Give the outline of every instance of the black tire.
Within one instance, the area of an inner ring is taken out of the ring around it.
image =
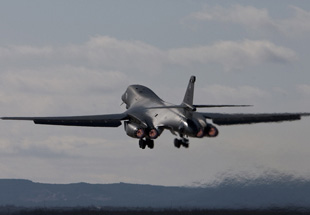
[[[139,140],[139,145],[141,149],[145,149],[146,145],[146,141],[145,141],[142,139]]]
[[[154,147],[154,141],[150,139],[147,139],[146,141],[146,145],[151,149],[155,148]]]
[[[185,142],[182,142],[182,146],[186,148],[190,147],[189,146],[189,143]]]
[[[176,148],[180,148],[181,144],[181,141],[179,139],[175,138],[174,140],[174,144]]]

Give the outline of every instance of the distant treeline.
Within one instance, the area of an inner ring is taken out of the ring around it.
[[[310,208],[279,208],[257,209],[186,209],[182,208],[176,209],[163,209],[141,208],[109,208],[107,207],[103,208],[89,207],[83,208],[79,207],[71,208],[27,208],[11,206],[2,206],[0,209],[0,215],[192,215],[190,214],[197,215],[310,215]]]

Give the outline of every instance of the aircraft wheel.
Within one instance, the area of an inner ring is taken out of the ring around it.
[[[176,148],[180,148],[181,144],[181,141],[179,139],[175,138],[174,140],[174,144]]]
[[[141,149],[145,149],[146,145],[146,141],[145,141],[142,139],[140,139],[139,142],[139,146]]]
[[[180,141],[182,146],[186,148],[190,147],[189,146],[189,140],[185,138],[182,138]]]
[[[154,141],[150,139],[147,139],[146,141],[146,145],[151,149],[155,148],[154,147]]]
[[[182,142],[182,146],[186,148],[190,147],[189,146],[189,143],[185,142]]]

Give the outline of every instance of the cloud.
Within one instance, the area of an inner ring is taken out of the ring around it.
[[[19,154],[25,156],[37,157],[46,158],[53,158],[70,156],[75,158],[99,157],[99,151],[97,154],[93,150],[96,148],[100,148],[104,143],[106,150],[110,150],[111,147],[109,143],[101,137],[97,137],[83,136],[76,133],[71,135],[64,135],[50,136],[46,138],[39,140],[33,140],[25,139],[21,142],[13,145],[15,152],[13,153]],[[13,146],[7,146],[8,149],[9,149]],[[9,150],[5,150],[7,154]]]
[[[118,71],[110,71],[80,67],[61,65],[59,67],[26,69],[22,70],[14,68],[0,74],[1,79],[0,82],[0,100],[2,112],[8,114],[15,109],[15,113],[24,114],[35,114],[37,115],[51,113],[61,115],[69,112],[72,114],[93,111],[98,112],[100,107],[103,108],[103,104],[120,104],[120,91],[124,91],[128,83],[128,79],[127,75]],[[113,106],[102,110],[100,111],[113,111]],[[21,108],[20,104],[23,104]],[[103,102],[98,102],[98,100]]]
[[[251,86],[243,86],[233,87],[216,84],[213,85],[209,85],[209,86],[202,89],[203,92],[208,95],[209,98],[213,100],[226,101],[232,101],[232,98],[235,102],[236,101],[240,100],[241,101],[249,100],[255,98],[255,99],[260,98],[267,98],[271,95],[267,92],[258,88]]]
[[[212,63],[216,63],[221,65],[227,70],[245,68],[243,67],[265,63],[286,63],[291,62],[297,59],[296,53],[292,50],[281,46],[278,46],[268,41],[246,40],[237,42],[231,41],[221,41],[214,44],[210,46],[201,46],[188,48],[184,48],[174,49],[169,51],[169,56],[170,62],[177,64],[184,65],[199,63],[203,64]]]
[[[215,6],[211,6],[205,5],[203,10],[190,14],[188,18],[201,21],[213,21],[218,22],[233,23],[237,24],[242,25],[252,30],[258,31],[262,31],[271,32],[276,31],[283,34],[291,36],[297,35],[300,36],[305,33],[310,33],[310,12],[302,9],[295,6],[290,6],[290,8],[293,12],[292,16],[285,19],[277,19],[270,16],[268,10],[264,8],[263,9],[259,9],[252,6],[234,5],[230,7]]]
[[[267,10],[265,9],[258,9],[252,6],[233,5],[229,8],[225,8],[221,6],[218,5],[213,7],[206,5],[205,5],[202,11],[195,12],[190,15],[191,18],[204,21],[204,20],[209,21],[231,22],[246,25],[253,26],[251,25],[259,26],[265,23],[266,24],[270,23],[270,18]]]
[[[54,52],[53,47],[46,46],[40,47],[38,47],[26,45],[16,46],[18,45],[11,45],[13,46],[1,47],[0,48],[0,59],[9,59],[13,57],[16,58],[27,57],[25,56],[34,57],[34,56],[43,57],[48,56]]]
[[[2,84],[7,88],[15,88],[25,92],[38,93],[63,93],[68,94],[77,93],[84,94],[86,90],[92,89],[94,91],[99,88],[103,91],[109,91],[115,89],[118,85],[126,80],[126,75],[118,71],[98,70],[85,67],[64,66],[47,68],[43,70],[38,69],[10,70],[9,72],[2,74]]]
[[[150,75],[160,74],[166,66],[176,65],[180,66],[196,64],[198,63],[203,64],[213,63],[221,65],[227,70],[237,68],[241,68],[262,63],[285,63],[293,61],[297,58],[295,52],[291,49],[276,45],[270,41],[260,40],[226,41],[220,41],[210,45],[202,45],[194,47],[176,48],[167,50],[163,50],[156,47],[140,41],[132,41],[120,40],[105,36],[97,36],[82,44],[73,44],[61,47],[44,46],[40,47],[32,46],[14,46],[0,47],[0,59],[1,67],[6,70],[13,68],[23,69],[27,68],[32,69],[34,68],[43,71],[47,68],[61,67],[71,67],[113,71],[119,71],[125,73],[135,73],[137,72]]]
[[[92,112],[99,112],[97,100],[104,100],[106,104],[120,103],[120,94],[124,91],[126,86],[137,80],[137,76],[147,76],[151,77],[155,74],[160,74],[163,70],[167,70],[174,66],[188,67],[200,65],[214,64],[222,66],[227,72],[236,69],[240,69],[266,63],[289,63],[294,61],[297,57],[294,51],[267,41],[252,40],[236,41],[220,41],[210,45],[202,45],[194,47],[177,48],[164,50],[140,41],[122,40],[106,36],[96,36],[81,44],[73,44],[62,46],[36,46],[22,45],[0,46],[0,101],[2,112],[7,114],[14,113],[39,115],[49,113],[60,115],[68,113],[77,114]],[[106,107],[103,112],[115,111],[110,107]],[[239,90],[229,89],[228,95]],[[255,89],[247,89],[246,91],[255,93]],[[219,86],[215,86],[216,89],[220,92]],[[20,108],[14,110],[10,107]]]
[[[117,67],[121,70],[128,68],[133,68],[138,69],[142,72],[148,72],[147,70],[149,69],[153,72],[160,71],[161,64],[165,61],[165,56],[163,51],[153,46],[140,41],[133,41],[117,40],[117,39],[105,36],[99,36],[91,38],[82,48],[87,52],[87,57],[91,63],[99,64],[103,65],[107,65],[113,68]]]
[[[96,102],[103,99],[105,104],[119,104],[121,94],[129,84],[141,80],[136,78],[142,76],[151,77],[155,74],[160,74],[174,66],[187,68],[192,66],[214,64],[222,67],[227,71],[269,63],[281,64],[293,62],[297,57],[294,51],[285,47],[278,46],[271,42],[263,40],[225,41],[220,41],[213,44],[164,50],[140,41],[122,40],[106,36],[96,36],[81,44],[71,44],[63,46],[28,46],[22,45],[0,46],[0,97],[1,111],[7,115],[14,114],[43,115],[52,113],[56,115],[90,113],[115,112],[112,106],[100,107],[101,102]],[[260,96],[266,94],[253,88],[243,89],[224,89],[214,85],[212,91],[217,90],[216,94],[228,95],[242,91]],[[234,95],[237,99],[240,95]],[[244,94],[245,97],[251,97]]]
[[[164,50],[140,41],[122,40],[106,36],[96,36],[81,44],[71,44],[63,46],[36,46],[22,45],[0,46],[0,101],[2,113],[6,115],[24,114],[31,115],[64,115],[68,113],[72,115],[115,112],[113,105],[102,105],[106,104],[120,104],[120,96],[128,85],[147,77],[151,78],[155,74],[159,74],[174,67],[180,67],[205,66],[209,64],[219,65],[227,71],[269,63],[281,64],[293,62],[297,57],[294,51],[267,41],[252,40],[236,41],[220,41],[210,45],[202,45],[193,47],[177,48]],[[226,94],[237,93],[241,90],[260,96],[260,92],[252,88],[246,89],[222,89],[215,85],[212,92]],[[240,95],[234,95],[237,99]],[[250,97],[244,94],[245,97]]]
[[[310,96],[310,85],[305,84],[301,84],[297,86],[297,91],[302,94],[306,96]]]
[[[12,65],[23,68],[27,67],[33,68],[35,65],[43,67],[49,67],[57,65],[74,65],[79,67],[84,66],[94,68],[94,67],[109,70],[127,71],[135,69],[140,72],[157,73],[161,71],[161,66],[165,59],[163,51],[151,45],[138,41],[118,40],[114,38],[106,36],[95,36],[97,37],[92,37],[86,42],[82,44],[74,44],[63,46],[27,46],[23,45],[21,46],[11,45],[13,46],[0,47],[0,62],[2,67],[6,66],[10,67]]]
[[[289,35],[299,35],[299,36],[303,34],[308,33],[310,32],[310,11],[307,11],[302,9],[295,6],[290,6],[290,7],[293,11],[294,15],[293,17],[282,20],[278,20],[273,21],[277,24],[277,26],[280,31],[285,33]]]

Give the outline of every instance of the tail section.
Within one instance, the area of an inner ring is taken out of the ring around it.
[[[196,77],[195,76],[191,76],[187,89],[185,93],[185,95],[183,100],[182,105],[184,105],[190,108],[194,109],[193,103],[194,91],[194,87],[196,79]]]
[[[194,87],[196,79],[196,77],[195,76],[191,76],[187,89],[185,93],[185,95],[182,103],[180,107],[180,108],[184,107],[188,108],[193,111],[194,111],[198,108],[208,108],[225,107],[248,107],[253,105],[203,105],[194,105],[193,103],[194,91]]]
[[[181,104],[182,105],[174,105],[150,107],[146,108],[148,109],[163,109],[168,108],[166,109],[173,108],[177,108],[189,110],[194,111],[196,111],[197,108],[211,108],[234,107],[249,107],[253,105],[229,105],[231,104],[225,105],[207,105],[203,104],[195,105],[193,104],[194,92],[194,87],[196,79],[196,77],[195,76],[191,76],[191,77],[188,84],[183,101]]]

